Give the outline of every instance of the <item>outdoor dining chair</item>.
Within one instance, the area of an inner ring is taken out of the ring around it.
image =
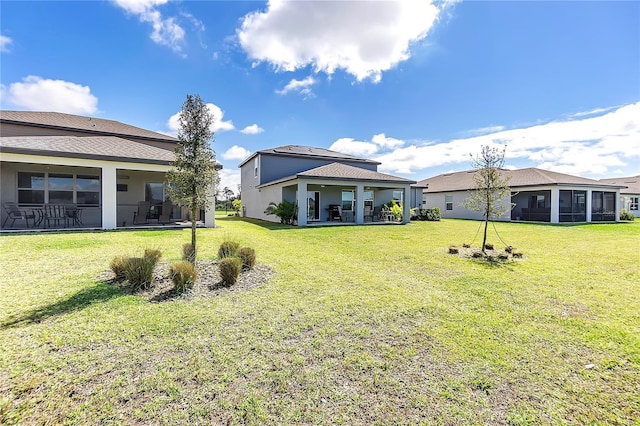
[[[173,208],[173,203],[170,201],[165,201],[162,205],[162,211],[159,217],[158,218],[158,223],[162,224],[166,224],[171,222],[171,215]]]
[[[3,229],[8,220],[12,219],[10,227],[12,227],[16,220],[21,219],[25,220],[26,226],[29,229],[29,218],[33,221],[35,228],[35,214],[32,212],[28,212],[20,209],[17,203],[13,202],[3,202],[3,207],[7,213],[7,216],[2,225]]]
[[[146,224],[148,220],[148,216],[150,211],[150,202],[142,201],[138,203],[137,212],[134,212],[134,216],[133,221],[134,224]]]

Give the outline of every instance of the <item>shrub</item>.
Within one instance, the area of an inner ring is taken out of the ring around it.
[[[264,212],[265,214],[270,215],[275,215],[280,218],[280,223],[290,225],[297,221],[297,206],[295,203],[284,200],[279,203],[271,202],[267,207]]]
[[[153,258],[129,258],[125,264],[124,275],[134,290],[150,288],[153,280],[153,273],[156,262]]]
[[[219,271],[222,281],[228,285],[232,285],[236,282],[241,270],[242,262],[240,258],[234,257],[228,257],[222,259],[219,263]]]
[[[170,266],[170,273],[172,281],[176,290],[180,292],[193,288],[197,276],[194,265],[190,262],[185,260],[185,261],[176,262]]]
[[[110,269],[114,272],[116,279],[120,279],[124,278],[124,274],[127,261],[128,261],[129,257],[125,256],[115,256],[110,263]]]
[[[440,221],[441,219],[441,210],[437,207],[433,207],[432,209],[428,209],[426,214],[428,222],[429,221]]]
[[[184,243],[182,247],[182,259],[189,262],[193,263],[195,259],[195,252],[193,247],[191,243]]]
[[[144,258],[149,259],[153,259],[156,264],[159,261],[162,256],[162,254],[160,250],[146,248],[144,254]]]
[[[494,245],[490,243],[485,243],[485,249],[488,250],[494,250]]]
[[[458,254],[459,252],[459,248],[457,247],[449,247],[449,253],[452,254]]]
[[[223,259],[229,257],[237,257],[238,252],[240,248],[240,244],[238,242],[234,241],[227,240],[222,242],[218,250],[218,258]]]
[[[634,215],[625,209],[622,209],[620,212],[620,220],[629,221],[634,221],[635,218]]]
[[[420,210],[417,208],[411,208],[410,211],[410,216],[411,220],[424,220],[420,218]]]
[[[254,267],[256,259],[255,250],[249,247],[243,247],[238,251],[238,255],[241,260],[242,264],[242,269],[247,270],[251,269]]]

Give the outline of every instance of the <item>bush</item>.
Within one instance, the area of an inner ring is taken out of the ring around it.
[[[197,276],[194,265],[190,262],[185,260],[185,261],[176,262],[170,266],[170,273],[172,281],[176,290],[180,292],[193,288]]]
[[[222,259],[219,263],[219,271],[222,281],[228,285],[232,285],[236,282],[241,270],[242,262],[240,258],[236,257],[228,257]]]
[[[134,290],[150,288],[153,280],[153,273],[156,263],[155,259],[141,257],[143,258],[129,258],[125,264],[124,275]]]
[[[429,221],[440,221],[442,216],[439,207],[435,207],[431,209],[427,209],[427,214],[426,214],[428,222]]]
[[[238,252],[238,256],[241,260],[242,264],[242,269],[249,270],[253,268],[255,264],[256,259],[255,250],[249,247],[242,247]]]
[[[271,202],[265,210],[264,213],[268,215],[275,215],[280,218],[280,223],[290,225],[297,221],[297,206],[295,203],[284,200],[282,202],[278,203]]]
[[[152,249],[146,248],[144,254],[144,258],[149,259],[153,259],[156,263],[161,259],[162,255],[161,251],[156,249]]]
[[[182,259],[186,261],[188,261],[192,263],[195,261],[195,252],[193,247],[191,243],[184,243],[182,247]]]
[[[235,241],[227,240],[222,242],[218,250],[218,259],[222,259],[230,257],[237,257],[240,248],[240,244]]]
[[[620,212],[620,220],[629,221],[634,221],[635,218],[634,215],[625,209],[622,209]]]
[[[124,274],[127,261],[128,261],[129,257],[125,256],[115,256],[110,263],[110,269],[114,272],[116,279],[120,279],[124,278]]]

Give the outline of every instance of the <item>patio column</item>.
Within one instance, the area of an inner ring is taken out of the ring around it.
[[[116,199],[117,190],[116,167],[113,165],[106,165],[102,167],[101,191],[102,201],[102,229],[115,229],[117,225],[117,197]]]
[[[364,224],[364,185],[359,183],[356,187],[356,204],[355,220],[356,224]]]
[[[298,212],[297,217],[298,215],[298,226],[307,226],[307,212],[308,206],[307,181],[299,181],[298,184],[297,198]]]
[[[204,226],[208,228],[215,228],[215,190],[213,185],[209,185],[209,194],[207,198],[207,203],[210,207],[209,209],[205,209]]]
[[[559,200],[560,192],[558,188],[551,188],[550,217],[550,223],[559,223],[559,211],[560,205]]]
[[[591,189],[587,189],[586,194],[586,222],[591,222],[592,220],[592,191]]]
[[[411,196],[411,187],[409,186],[405,186],[403,190],[403,201],[404,199],[403,208],[403,223],[410,223],[411,213],[410,214],[411,206],[411,202],[410,204]]]

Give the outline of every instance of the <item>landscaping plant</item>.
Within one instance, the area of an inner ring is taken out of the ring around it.
[[[115,256],[110,263],[110,268],[114,274],[116,279],[120,279],[124,278],[126,264],[129,258],[128,256]]]
[[[218,259],[223,259],[229,257],[237,257],[237,254],[240,248],[240,244],[235,241],[227,240],[222,242],[218,250]]]
[[[241,260],[242,264],[242,270],[249,270],[253,268],[255,264],[256,258],[255,249],[248,247],[242,247],[238,252],[238,256]]]
[[[150,288],[153,280],[153,272],[157,261],[153,258],[139,257],[141,258],[132,257],[127,260],[124,270],[124,274],[133,290],[147,289]]]
[[[229,286],[235,284],[239,275],[241,271],[242,263],[241,259],[237,257],[228,257],[223,259],[219,263],[219,271],[221,280]]]
[[[193,288],[197,276],[194,264],[188,261],[181,261],[175,263],[170,266],[170,275],[176,291],[181,292]]]

